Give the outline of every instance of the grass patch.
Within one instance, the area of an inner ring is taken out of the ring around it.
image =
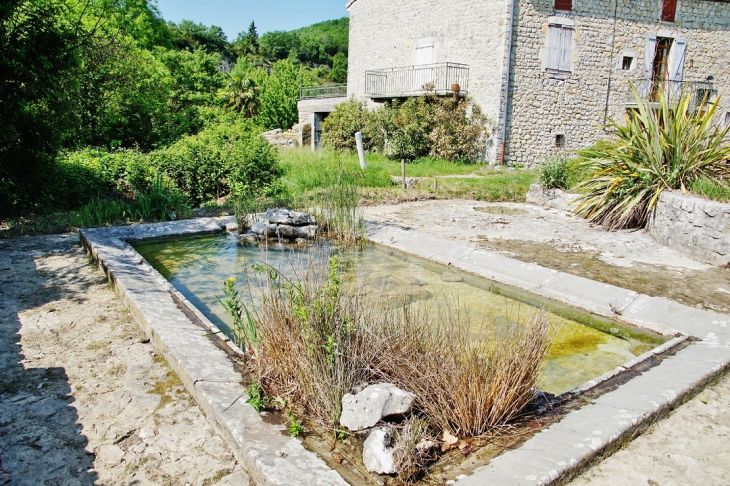
[[[729,203],[730,201],[730,187],[713,180],[706,178],[701,178],[694,180],[690,188],[691,194],[711,200],[720,202]]]

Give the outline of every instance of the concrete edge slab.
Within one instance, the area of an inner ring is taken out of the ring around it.
[[[197,325],[185,314],[173,297],[163,279],[126,241],[152,238],[195,235],[222,232],[230,220],[212,219],[168,223],[163,226],[108,228],[80,231],[82,244],[108,277],[121,299],[160,354],[164,357],[202,409],[215,429],[227,440],[237,458],[258,485],[332,485],[343,486],[348,484],[316,454],[305,449],[300,441],[285,434],[277,426],[265,423],[246,401],[245,388],[241,374],[235,370],[228,353],[216,346],[208,334],[208,330]]]

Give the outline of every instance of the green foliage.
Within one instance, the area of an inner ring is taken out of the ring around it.
[[[334,110],[324,121],[322,125],[322,142],[323,146],[337,151],[344,150],[355,150],[356,146],[355,139],[355,133],[364,129],[365,125],[365,110],[364,103],[352,98],[337,105]]]
[[[246,388],[246,393],[248,396],[246,403],[250,404],[254,408],[257,413],[259,413],[264,410],[265,406],[265,398],[260,384],[256,382],[251,382]]]
[[[298,437],[304,430],[304,426],[303,424],[294,413],[292,410],[287,410],[287,431],[294,437]]]
[[[177,50],[185,50],[191,52],[201,49],[210,54],[216,53],[224,57],[231,58],[227,37],[221,28],[215,25],[208,27],[200,23],[196,23],[190,20],[182,20],[180,23],[168,22],[168,27],[172,44]]]
[[[234,343],[242,349],[247,348],[255,354],[257,343],[257,330],[256,325],[246,307],[241,301],[239,296],[239,292],[235,287],[236,278],[232,277],[224,281],[223,288],[224,298],[218,300],[224,308],[233,319],[233,327],[231,328]]]
[[[274,31],[265,33],[260,40],[262,54],[271,62],[284,59],[295,60],[309,66],[326,64],[333,67],[335,57],[339,52],[346,57],[348,52],[349,34],[349,18],[345,17],[340,19],[326,21],[296,30],[290,31]]]
[[[692,194],[712,200],[726,203],[730,202],[730,186],[726,180],[713,180],[701,177],[694,180],[691,184],[690,191]]]
[[[454,96],[442,98],[437,105],[435,113],[436,124],[429,136],[430,140],[430,155],[434,157],[453,161],[472,162],[478,159],[485,149],[491,122],[487,116],[482,113],[480,107],[466,98]]]
[[[152,185],[148,188],[140,190],[135,193],[135,201],[130,208],[130,213],[133,220],[138,221],[152,222],[157,221],[171,221],[188,217],[190,212],[186,197],[179,191],[171,186],[169,182],[165,181],[161,175],[158,175]]]
[[[667,189],[681,190],[685,194],[695,180],[702,178],[717,181],[724,180],[728,174],[727,161],[730,157],[730,145],[725,140],[730,132],[730,126],[720,127],[713,123],[718,104],[704,102],[694,108],[692,96],[686,96],[675,106],[671,106],[666,96],[660,98],[658,108],[654,108],[635,91],[638,110],[627,117],[623,126],[611,121],[610,126],[615,132],[617,140],[615,145],[589,152],[589,157],[583,164],[592,176],[577,186],[587,191],[578,198],[577,213],[610,229],[643,226],[662,192]]]
[[[299,94],[299,77],[300,67],[287,60],[282,60],[273,65],[269,74],[261,68],[252,74],[256,82],[261,88],[259,100],[259,110],[255,121],[266,130],[278,129],[287,130],[297,123],[298,119],[297,101]]]
[[[84,205],[77,210],[71,213],[71,225],[78,228],[100,227],[109,225],[122,224],[129,220],[131,216],[130,204],[122,200],[106,198],[97,198]]]
[[[476,160],[484,150],[491,120],[482,114],[479,106],[465,99],[455,97],[437,98],[433,96],[410,98],[404,102],[394,102],[375,110],[366,110],[364,103],[351,99],[338,105],[323,123],[323,145],[336,150],[355,150],[354,133],[362,131],[364,145],[367,150],[378,151],[393,159],[411,161],[427,156],[458,162],[470,162]]]
[[[347,83],[348,63],[348,59],[346,55],[342,52],[338,52],[333,58],[332,63],[332,68],[328,75],[328,77],[332,82],[337,83]]]
[[[189,196],[194,205],[230,194],[238,195],[247,194],[266,194],[278,173],[276,162],[277,150],[258,134],[258,128],[250,121],[234,116],[222,119],[219,124],[212,125],[195,135],[185,137],[169,146],[150,153],[151,165],[167,176],[184,192]]]
[[[258,112],[260,99],[259,98],[260,88],[250,76],[236,72],[230,72],[227,86],[219,94],[224,100],[224,106],[238,113],[242,113],[249,118],[255,117]]]
[[[564,190],[568,188],[568,182],[570,171],[570,162],[568,158],[561,155],[555,155],[548,158],[541,163],[538,168],[538,173],[542,186],[547,189],[562,189]]]

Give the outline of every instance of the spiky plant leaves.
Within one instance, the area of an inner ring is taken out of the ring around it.
[[[642,98],[634,88],[637,110],[626,116],[624,126],[610,120],[608,127],[614,130],[617,142],[588,152],[580,167],[593,175],[576,187],[585,191],[575,200],[578,204],[576,213],[611,230],[620,228],[643,227],[663,191],[669,189],[685,192],[696,179],[705,178],[727,185],[726,178],[729,172],[730,146],[726,141],[730,126],[721,127],[714,123],[719,100],[710,103],[706,98],[696,105],[693,95],[686,95],[674,106],[666,95],[660,97],[657,107]]]

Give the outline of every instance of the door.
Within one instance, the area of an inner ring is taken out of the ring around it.
[[[667,38],[657,37],[656,49],[652,65],[652,86],[651,90],[650,101],[658,101],[661,94],[667,92],[669,75],[669,58],[673,40],[672,38]]]
[[[434,52],[435,50],[433,41],[429,40],[422,40],[416,45],[413,86],[404,91],[413,91],[420,92],[429,90],[434,82],[434,70],[433,66],[434,60]]]

